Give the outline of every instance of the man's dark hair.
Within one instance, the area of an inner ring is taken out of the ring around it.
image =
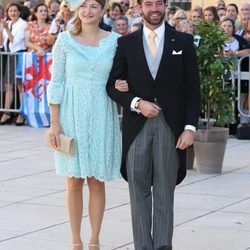
[[[137,0],[137,2],[140,6],[141,5],[143,0]],[[163,1],[166,5],[166,0],[164,0]]]

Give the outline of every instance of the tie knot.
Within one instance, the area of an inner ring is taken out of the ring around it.
[[[153,31],[151,31],[149,35],[149,37],[152,39],[156,39],[154,38],[158,35]]]

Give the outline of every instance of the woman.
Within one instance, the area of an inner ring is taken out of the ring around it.
[[[10,2],[6,7],[6,11],[9,21],[1,20],[0,29],[0,44],[4,47],[4,51],[13,53],[26,50],[25,42],[24,37],[24,30],[27,23],[20,17],[21,13],[21,7],[18,3]],[[13,92],[14,92],[15,74],[16,65],[15,64],[15,56],[9,56],[9,64],[8,60],[5,69],[4,77],[5,89],[5,104],[4,109],[10,109],[13,102],[14,97]],[[11,117],[10,113],[4,113],[0,121],[0,125],[11,124]],[[20,126],[24,124],[24,118],[19,114],[16,121],[16,125]],[[22,91],[20,78],[16,80],[19,94],[20,101],[21,103],[21,95]]]
[[[181,9],[179,10],[177,10],[172,19],[172,23],[173,27],[177,30],[179,30],[179,24],[182,20],[186,20],[187,19],[187,15],[185,11]]]
[[[60,10],[55,19],[52,21],[51,26],[49,30],[49,34],[47,39],[47,43],[50,45],[54,45],[56,39],[59,33],[64,31],[69,30],[72,28],[72,23],[74,14],[71,10],[70,12],[69,6],[64,2],[66,1],[62,1],[60,5]]]
[[[116,2],[114,2],[110,4],[107,10],[107,14],[103,16],[103,22],[112,27],[112,31],[115,31],[116,27],[115,26],[115,22],[118,17],[122,15],[122,8],[120,4]]]
[[[194,29],[194,32],[195,34],[200,21],[203,19],[203,15],[202,8],[197,7],[191,10],[189,18],[193,25]]]
[[[53,61],[52,78],[48,88],[48,101],[50,105],[51,117],[51,125],[49,132],[51,145],[56,149],[59,144],[59,133],[63,133],[75,139],[76,145],[76,152],[72,157],[56,151],[55,161],[57,174],[67,177],[67,205],[72,234],[73,250],[83,249],[81,237],[81,224],[83,209],[82,187],[86,179],[89,190],[89,210],[91,230],[91,236],[88,249],[99,249],[99,235],[105,207],[105,190],[104,181],[120,178],[120,165],[121,159],[119,133],[119,122],[116,104],[106,95],[106,84],[112,65],[117,43],[118,34],[105,31],[99,28],[99,22],[104,10],[105,0],[78,0],[73,2],[73,0],[69,2],[72,11],[77,11],[72,30],[60,33],[53,49]],[[117,89],[128,91],[128,84],[118,81]]]
[[[204,9],[204,19],[208,22],[213,22],[217,24],[219,22],[219,18],[215,7],[214,6],[210,6]]]
[[[50,52],[51,50],[51,46],[47,43],[47,39],[49,32],[50,25],[49,22],[48,9],[46,5],[44,4],[38,4],[34,9],[34,13],[32,17],[31,22],[29,22],[25,30],[25,42],[29,52],[34,52],[39,56],[44,56],[46,52]]]
[[[227,5],[226,10],[226,17],[228,17],[232,19],[233,20],[234,20],[236,32],[235,31],[236,35],[238,31],[241,32],[240,30],[245,28],[241,27],[241,23],[239,19],[238,20],[239,9],[238,11],[238,6],[236,4],[232,3],[231,3]]]
[[[241,57],[246,55],[250,53],[250,48],[247,41],[245,39],[238,35],[234,34],[235,32],[234,20],[228,17],[226,17],[220,22],[220,26],[224,31],[228,39],[225,43],[224,52],[224,56],[227,57],[233,57],[231,56]],[[242,101],[241,106],[248,99],[247,95],[249,87],[248,85],[248,81],[241,81],[241,99]],[[241,70],[244,71],[249,71],[249,59],[245,58],[242,62],[241,66]],[[238,117],[238,112],[236,109],[235,113],[236,117],[236,122]],[[244,119],[240,114],[240,120],[243,121]]]

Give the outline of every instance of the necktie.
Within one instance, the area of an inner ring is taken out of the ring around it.
[[[157,52],[157,46],[156,48],[155,37],[158,35],[153,31],[151,31],[149,35],[149,48],[153,56],[155,56]]]

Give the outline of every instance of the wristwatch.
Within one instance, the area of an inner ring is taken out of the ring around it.
[[[135,103],[134,108],[138,110],[139,106],[139,101],[142,99],[138,99]]]

